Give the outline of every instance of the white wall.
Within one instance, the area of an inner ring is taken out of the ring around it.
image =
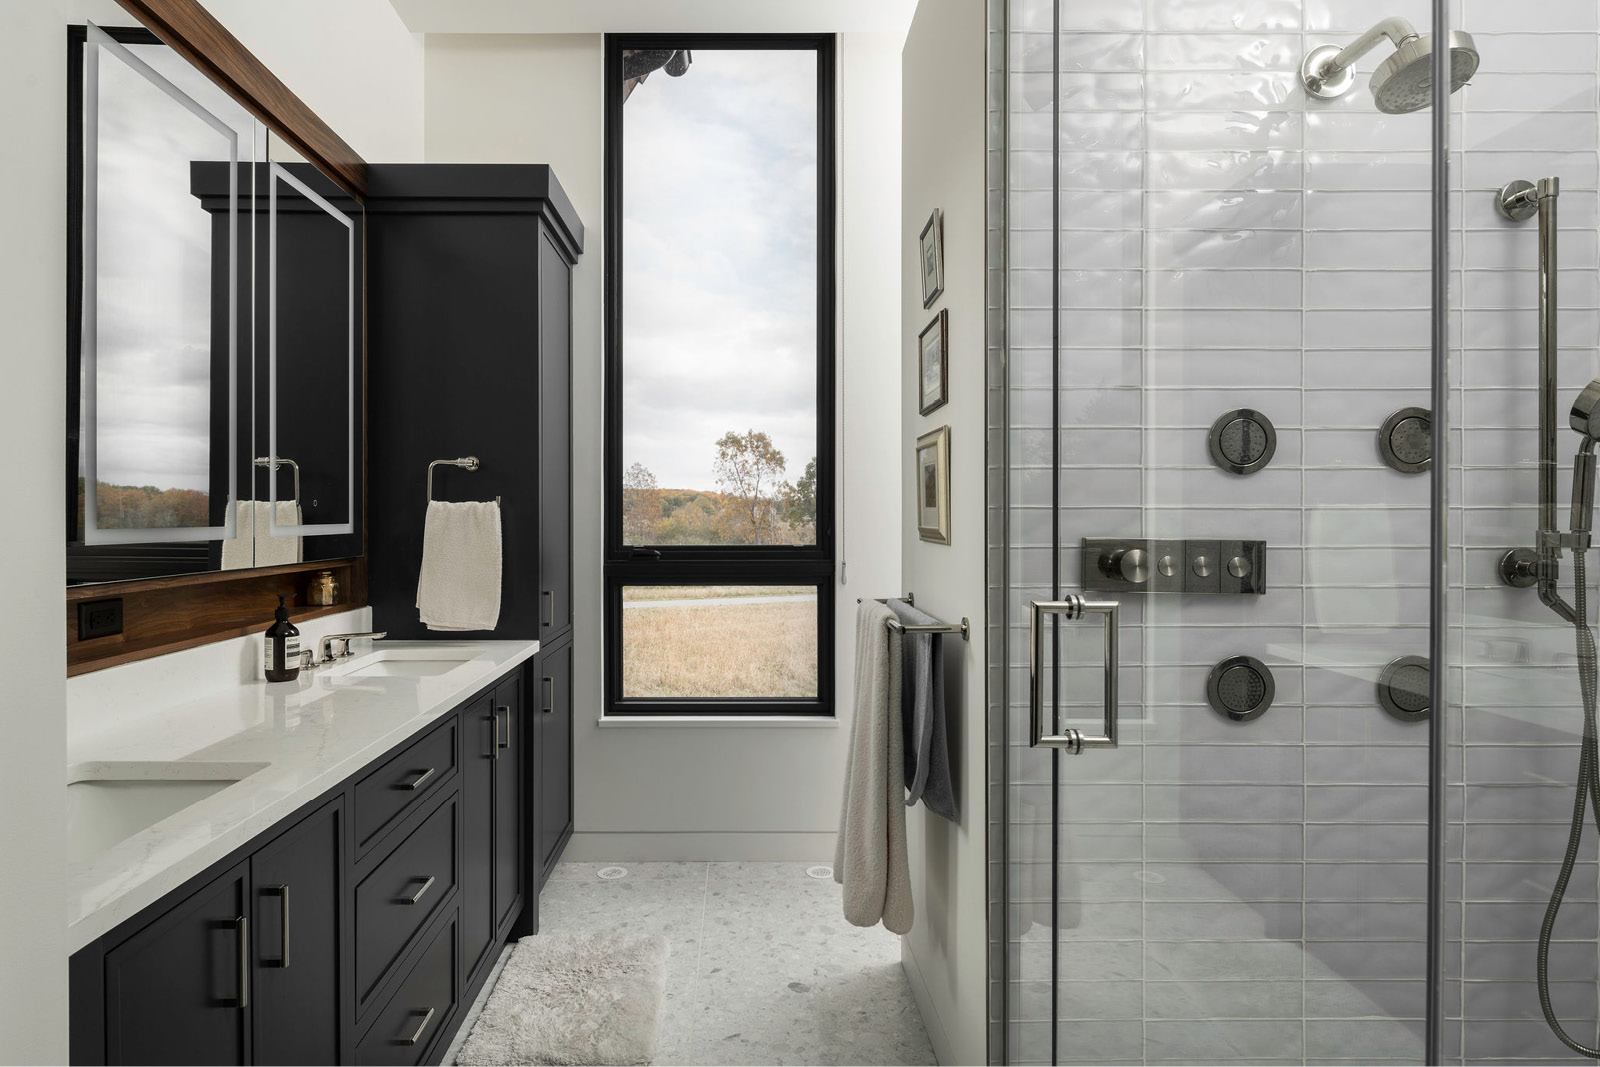
[[[422,159],[423,52],[421,35],[411,34],[387,0],[271,0],[204,0],[206,8],[368,162],[416,162]]]
[[[9,464],[5,481],[10,512],[30,519],[0,525],[0,555],[5,602],[0,636],[11,664],[3,705],[8,770],[0,778],[0,1048],[0,1062],[63,1063],[67,1055],[64,812],[66,749],[65,641],[63,631],[64,533],[59,505],[63,471],[65,352],[66,25],[91,20],[109,26],[133,25],[133,19],[109,0],[32,0],[0,5],[0,32],[15,50],[0,70],[0,91],[10,103],[0,150],[0,192],[16,209],[7,213],[0,244],[0,314],[5,398],[0,405],[0,451],[28,461]],[[333,12],[310,0],[289,5],[214,0],[210,5],[230,28],[359,151],[375,158],[418,158],[421,145],[420,48],[382,0],[351,0]],[[295,28],[296,14],[315,19],[327,32],[308,34]]]
[[[0,990],[0,1063],[64,1063],[67,1056],[67,953],[65,931],[65,747],[64,532],[60,502],[64,469],[65,401],[64,397],[66,72],[65,26],[86,17],[116,25],[123,19],[113,3],[59,1],[0,5],[0,32],[14,51],[0,69],[0,93],[8,102],[5,137],[0,139],[0,192],[14,209],[7,212],[0,247],[0,321],[3,325],[4,400],[0,402],[0,453],[27,461],[11,463],[5,478],[13,521],[0,524],[0,556],[6,605],[0,630],[11,665],[3,703],[7,766],[0,778]]]
[[[587,35],[429,35],[426,39],[426,160],[430,162],[538,162],[551,164],[586,225],[586,250],[575,274],[574,456],[576,573],[576,836],[567,854],[574,859],[809,859],[830,857],[841,789],[846,712],[839,726],[686,727],[679,725],[601,726],[601,363],[603,137],[601,36]],[[838,699],[848,709],[854,665],[850,635],[856,595],[889,596],[899,583],[895,461],[898,419],[880,400],[896,389],[894,291],[898,238],[898,76],[897,38],[885,35],[846,35],[841,42],[841,343],[844,425],[843,501],[850,584],[839,590]]]
[[[974,625],[972,642],[945,641],[946,653],[965,652],[963,691],[951,694],[952,764],[962,810],[959,826],[948,823],[919,806],[909,810],[908,831],[917,920],[903,943],[903,958],[940,1063],[986,1063],[986,924],[985,657],[982,637],[985,605],[985,106],[985,6],[982,0],[921,0],[902,52],[902,397],[903,429],[895,453],[902,458],[903,585],[916,594],[918,606],[945,620],[969,617]],[[943,425],[951,427],[951,545],[922,542],[916,532],[911,455],[917,437]],[[949,403],[925,417],[918,415],[917,335],[941,308],[949,310]],[[934,207],[944,211],[945,290],[932,309],[923,309],[916,239]]]

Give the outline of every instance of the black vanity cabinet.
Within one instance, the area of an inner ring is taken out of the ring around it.
[[[536,660],[533,678],[537,709],[533,716],[535,733],[534,750],[537,758],[535,816],[538,826],[534,839],[536,856],[532,874],[541,888],[548,878],[573,831],[573,643],[569,637],[540,653]]]
[[[239,1064],[250,1062],[251,1024],[248,993],[252,955],[248,919],[249,879],[247,862],[232,869],[177,904],[169,912],[105,955],[105,1045],[108,1062],[135,1064]]]
[[[526,801],[526,756],[521,675],[501,683],[462,711],[465,744],[462,785],[466,841],[462,904],[462,972],[469,977],[492,963],[487,954],[502,942],[523,908],[526,882],[524,873],[529,827]]]
[[[208,883],[149,910],[163,913],[103,955],[104,1055],[110,1063],[333,1063],[339,1058],[342,1006],[339,991],[343,806],[338,799],[305,818]],[[87,1021],[73,1017],[74,1059],[81,1025]]]
[[[507,938],[535,931],[538,888],[570,832],[570,724],[570,661],[570,642],[506,674],[283,821],[78,952],[71,959],[71,1062],[261,1064],[437,1062],[487,976]]]
[[[339,1058],[344,1007],[339,980],[344,907],[344,806],[341,798],[321,809],[255,853],[251,859],[253,957],[251,991],[255,1016],[253,1062],[265,1064],[332,1063]]]

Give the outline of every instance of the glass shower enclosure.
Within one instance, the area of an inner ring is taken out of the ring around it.
[[[1010,1064],[1592,1063],[1600,1018],[1600,912],[1595,820],[1593,582],[1587,572],[1600,368],[1600,118],[1595,0],[1497,6],[1477,0],[993,1],[990,6],[989,268],[991,1060]],[[1571,833],[1581,778],[1589,806],[1581,840]]]

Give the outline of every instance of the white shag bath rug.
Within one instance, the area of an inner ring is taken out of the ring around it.
[[[551,934],[530,935],[519,940],[456,1060],[461,1065],[649,1065],[658,1050],[669,946],[659,934]]]

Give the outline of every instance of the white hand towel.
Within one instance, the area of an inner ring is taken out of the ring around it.
[[[303,540],[300,536],[272,536],[269,523],[270,502],[246,500],[235,502],[236,537],[222,540],[220,570],[231,570],[302,562]],[[292,500],[277,502],[277,522],[279,526],[298,525],[302,522],[300,506]]]
[[[493,502],[454,502],[429,501],[425,519],[423,552],[416,603],[420,619],[429,629],[456,631],[493,630],[500,612],[502,573],[502,536],[499,505]]]
[[[255,542],[254,567],[274,566],[302,562],[303,550],[303,540],[301,536],[288,534],[272,535],[268,517],[272,514],[272,502],[260,501],[256,503],[255,522]],[[299,526],[302,521],[300,505],[292,500],[281,500],[276,503],[276,522],[278,526]]]
[[[842,885],[844,916],[852,925],[868,927],[881,922],[888,931],[903,935],[911,929],[914,914],[909,871],[901,713],[902,653],[899,640],[885,625],[895,615],[884,605],[869,599],[858,607],[854,718],[848,749],[844,793],[834,861],[834,879]]]
[[[246,569],[254,566],[255,517],[256,501],[243,500],[235,502],[235,538],[222,540],[220,566],[222,570]]]

